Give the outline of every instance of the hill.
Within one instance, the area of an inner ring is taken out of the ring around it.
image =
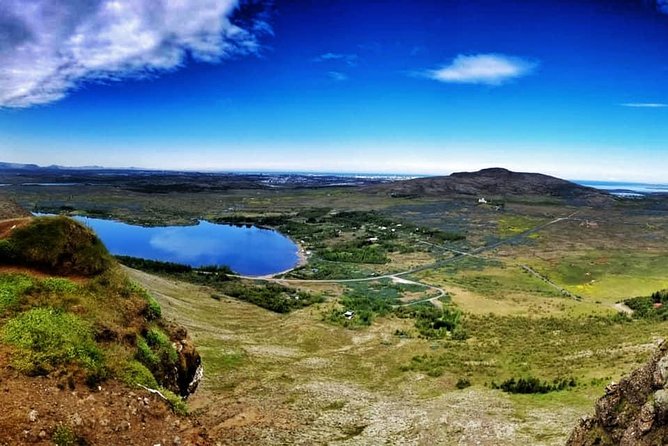
[[[4,414],[0,419],[1,444],[54,444],[60,445],[97,444],[209,444],[206,435],[193,419],[182,416],[188,409],[182,400],[194,391],[202,374],[200,357],[184,329],[163,319],[160,306],[150,294],[128,278],[92,231],[77,222],[64,217],[27,218],[0,237],[0,380],[4,391],[0,393],[0,401]]]
[[[454,173],[449,176],[421,178],[373,186],[366,188],[367,192],[376,193],[385,193],[394,197],[428,197],[471,196],[493,198],[532,196],[552,197],[575,201],[594,203],[612,202],[613,197],[605,192],[576,184],[572,182],[543,174],[514,172],[503,168],[491,168],[473,172],[464,172]]]

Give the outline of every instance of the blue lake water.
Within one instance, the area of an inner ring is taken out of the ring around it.
[[[276,231],[262,228],[216,224],[202,221],[192,226],[144,227],[108,220],[83,217],[73,217],[94,230],[112,254],[123,255],[190,265],[196,267],[211,265],[226,265],[239,274],[255,276],[273,274],[290,269],[296,266],[299,260],[298,247],[292,240]]]
[[[656,184],[644,183],[624,182],[602,181],[588,181],[576,181],[576,183],[586,186],[609,191],[617,191],[621,193],[630,191],[631,192],[635,192],[639,194],[660,193],[668,193],[668,184]]]

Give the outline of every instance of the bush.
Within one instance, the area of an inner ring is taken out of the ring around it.
[[[100,369],[103,360],[102,355],[94,342],[92,329],[88,324],[75,315],[58,311],[50,308],[35,308],[8,321],[2,331],[2,340],[16,347],[18,352],[14,359],[14,364],[19,370],[29,373],[47,373],[57,366],[73,362],[92,370]]]
[[[171,408],[176,414],[181,415],[188,415],[188,409],[187,405],[183,399],[168,389],[160,388],[160,392],[164,395]]]
[[[0,241],[0,264],[4,264],[13,263],[16,258],[16,251],[13,244],[8,240],[4,239]]]
[[[178,354],[168,336],[158,328],[154,327],[147,332],[146,339],[149,346],[166,362],[172,364],[178,360]]]
[[[467,388],[471,386],[471,383],[469,379],[465,378],[460,378],[457,382],[455,386],[456,386],[456,388],[461,390]]]
[[[29,277],[21,275],[11,275],[0,275],[0,314],[2,314],[5,310],[15,308],[19,304],[21,296],[34,284]]]
[[[153,370],[159,365],[160,361],[158,356],[151,348],[143,337],[139,337],[136,344],[137,350],[136,359],[149,368]]]
[[[141,363],[133,360],[128,362],[123,368],[120,376],[121,380],[127,384],[132,385],[140,384],[146,387],[153,389],[158,388],[158,384],[155,378],[149,369]]]
[[[152,321],[150,320],[155,320],[160,319],[162,315],[161,308],[159,304],[154,297],[147,293],[143,296],[147,299],[147,306],[144,314],[147,320]]]
[[[446,307],[439,309],[430,304],[418,304],[408,307],[403,307],[397,310],[399,316],[415,318],[415,326],[422,337],[429,339],[440,339],[451,333],[454,340],[462,340],[467,338],[467,333],[460,327],[461,317],[461,313],[457,308]]]
[[[66,217],[41,217],[35,219],[28,225],[15,229],[8,240],[14,253],[14,261],[43,269],[47,271],[59,274],[78,274],[86,276],[96,275],[108,269],[113,262],[111,257],[98,237],[89,229],[77,222]]]
[[[508,379],[501,384],[497,384],[493,381],[491,385],[493,389],[499,389],[507,393],[528,394],[533,394],[538,393],[542,394],[557,391],[563,390],[570,387],[576,387],[577,383],[574,378],[566,379],[567,378],[556,379],[551,383],[539,379],[534,377],[516,379],[512,378]]]
[[[51,293],[63,294],[68,293],[74,293],[79,289],[78,285],[71,281],[65,278],[61,278],[51,277],[52,278],[47,278],[37,283],[36,287],[37,286],[40,291],[45,291]]]
[[[58,446],[76,446],[80,445],[87,444],[75,435],[75,433],[68,427],[61,424],[55,428],[52,438],[53,442]]]

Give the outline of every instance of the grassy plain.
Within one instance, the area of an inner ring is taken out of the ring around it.
[[[326,444],[562,444],[579,417],[587,413],[610,380],[616,380],[647,359],[657,339],[666,335],[668,323],[652,320],[630,320],[613,307],[615,302],[668,287],[668,206],[661,202],[620,202],[604,209],[571,206],[554,200],[512,200],[503,207],[477,205],[472,198],[412,199],[367,194],[351,188],[268,190],[234,190],[217,192],[150,194],[90,186],[75,196],[65,188],[11,188],[15,200],[34,209],[56,210],[62,208],[146,224],[184,224],[202,219],[283,217],[295,232],[291,235],[312,253],[307,266],[285,277],[296,279],[334,279],[371,278],[426,265],[433,266],[400,277],[447,291],[449,301],[463,312],[461,325],[467,336],[426,339],[420,337],[411,318],[400,318],[393,311],[376,315],[370,326],[335,323],[327,316],[343,310],[341,303],[350,289],[364,290],[375,299],[390,299],[391,305],[432,295],[435,289],[373,292],[373,285],[287,281],[283,284],[326,295],[326,301],[282,315],[227,296],[215,299],[215,289],[131,270],[132,276],[155,294],[166,316],[188,326],[204,359],[205,375],[203,387],[190,403],[222,444]],[[515,395],[492,389],[491,383],[531,376],[544,380],[572,378],[578,383],[574,388],[546,394]],[[359,258],[341,256],[334,262],[318,254],[324,249],[344,250],[376,236],[388,259],[382,263],[359,263]],[[334,216],[340,211],[373,211],[394,225],[396,236],[387,237],[389,224],[370,221],[349,225]],[[467,236],[465,240],[439,241],[414,229],[425,227]],[[330,210],[310,220],[305,213],[325,208]],[[531,229],[565,216],[573,216],[529,233]],[[477,256],[462,256],[455,251],[480,250]],[[461,391],[456,385],[464,379],[472,384]],[[580,297],[576,299],[561,293],[561,287]],[[527,272],[523,265],[534,269],[542,278]]]

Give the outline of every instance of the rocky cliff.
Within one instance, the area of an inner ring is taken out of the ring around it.
[[[568,446],[618,445],[623,446],[651,446],[668,444],[668,342],[662,342],[649,362],[618,383],[610,384],[606,389],[606,394],[596,402],[594,415],[583,418],[572,433],[567,443]]]

